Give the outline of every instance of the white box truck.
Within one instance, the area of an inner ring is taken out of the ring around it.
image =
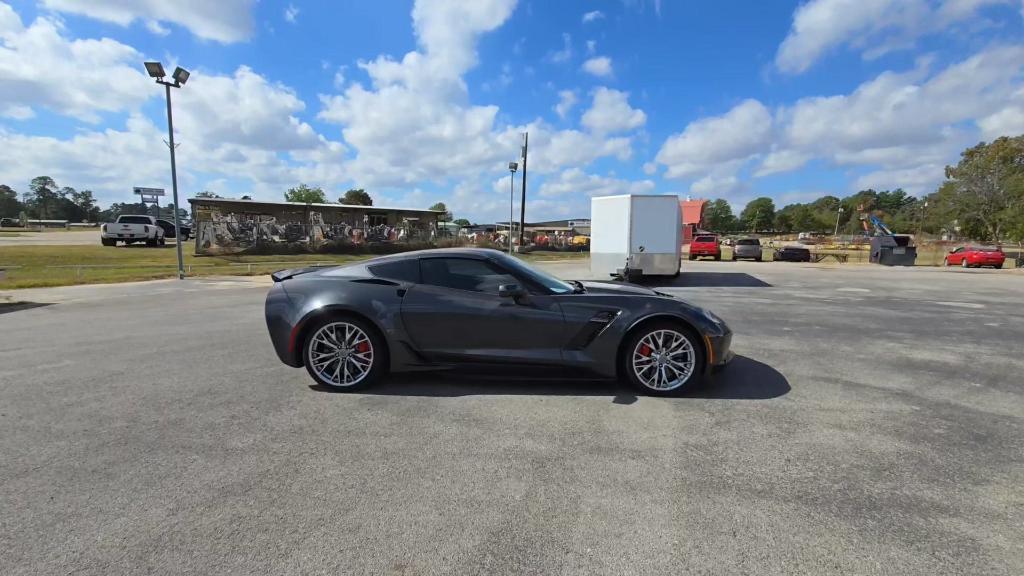
[[[628,280],[635,280],[644,275],[662,275],[677,276],[680,270],[681,250],[681,211],[678,197],[673,195],[617,195],[591,198],[591,272],[594,277],[618,276]]]

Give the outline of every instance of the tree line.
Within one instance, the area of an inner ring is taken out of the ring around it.
[[[900,188],[879,191],[867,189],[842,198],[827,195],[807,203],[792,203],[777,209],[772,198],[760,197],[748,202],[737,217],[725,199],[713,199],[705,206],[703,228],[720,233],[786,233],[799,232],[855,234],[862,230],[861,213],[871,213],[881,218],[890,229],[897,233],[915,234],[922,232],[934,235],[950,233],[959,237],[991,242],[1024,241],[1024,136],[998,138],[990,143],[981,143],[964,151],[958,163],[945,169],[945,180],[936,191],[919,198],[911,195]]]

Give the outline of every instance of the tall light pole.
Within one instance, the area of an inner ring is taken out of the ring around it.
[[[838,228],[841,215],[843,213],[843,209],[841,205],[838,209],[836,222],[835,229],[833,236],[837,236],[838,234]]]
[[[528,143],[528,131],[524,135],[524,143],[522,147],[522,166],[523,170],[522,174],[521,195],[520,229],[519,234],[519,244],[521,248],[524,244],[525,218],[526,186],[527,165]]]
[[[508,167],[510,171],[510,216],[508,224],[509,227],[508,232],[508,254],[512,256],[513,250],[512,229],[514,197],[514,176],[518,168],[518,163],[514,162],[509,162]]]
[[[169,142],[172,182],[172,189],[174,205],[174,219],[176,247],[179,279],[184,279],[184,272],[179,213],[180,207],[177,188],[175,150],[172,112],[171,99],[171,87],[179,88],[185,84],[190,76],[190,72],[178,66],[172,75],[173,83],[164,79],[166,75],[161,62],[145,62],[144,65],[150,77],[154,78],[157,83],[165,86]]]

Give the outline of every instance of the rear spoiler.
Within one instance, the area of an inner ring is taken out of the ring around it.
[[[310,266],[308,267],[282,270],[272,273],[271,276],[274,282],[281,282],[299,275],[308,273],[323,268],[323,266]]]

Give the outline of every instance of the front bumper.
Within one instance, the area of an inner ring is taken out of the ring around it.
[[[720,336],[706,336],[705,341],[708,351],[708,361],[706,369],[708,372],[722,368],[732,361],[735,355],[731,349],[732,332],[727,332]]]

